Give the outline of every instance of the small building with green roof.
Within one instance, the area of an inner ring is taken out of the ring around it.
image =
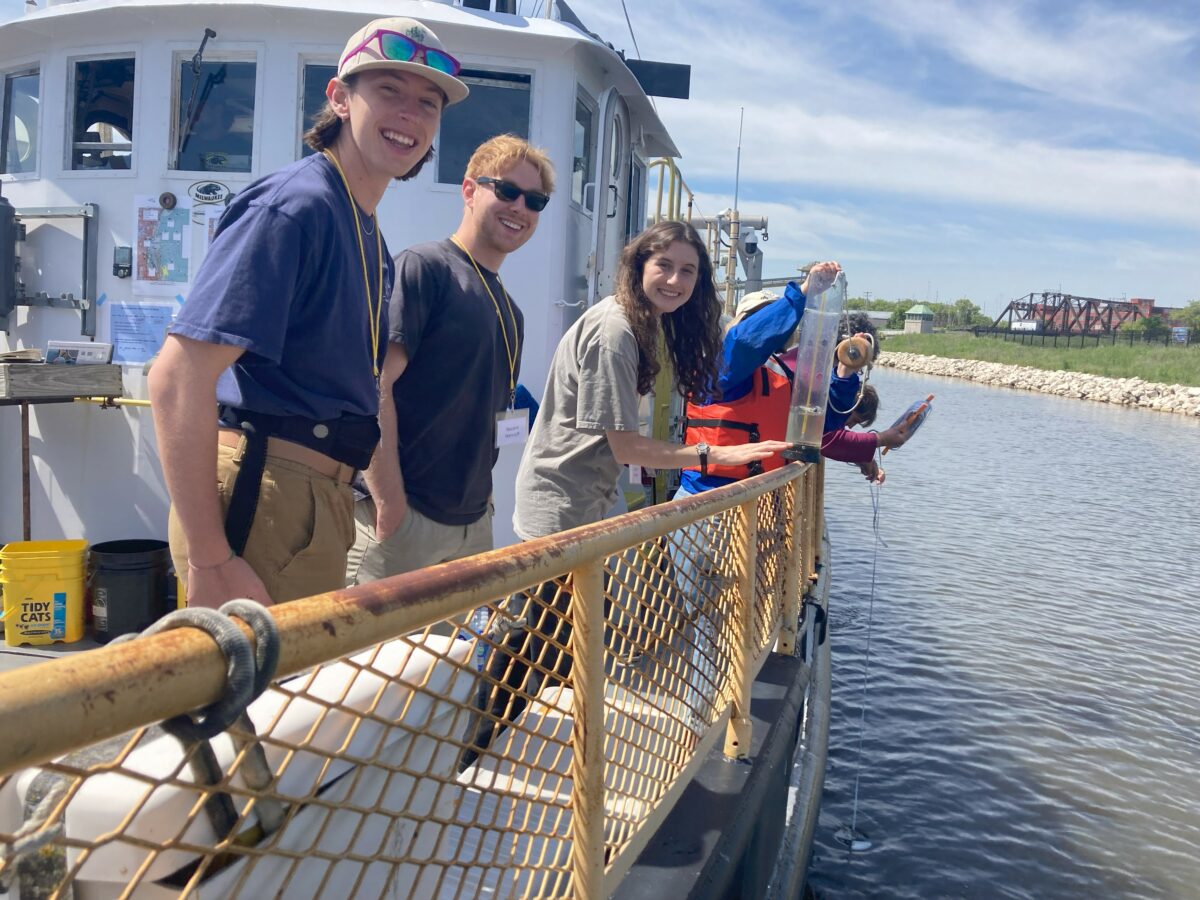
[[[905,313],[904,333],[932,333],[933,327],[934,312],[930,307],[922,303],[909,308]]]

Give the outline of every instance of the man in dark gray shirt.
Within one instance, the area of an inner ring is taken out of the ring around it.
[[[451,238],[414,247],[396,256],[396,281],[389,308],[389,344],[380,383],[380,450],[363,476],[369,495],[356,504],[356,542],[348,557],[347,584],[358,584],[492,549],[491,473],[500,441],[521,440],[527,430],[525,411],[513,409],[523,335],[523,316],[501,282],[499,270],[507,255],[523,246],[533,234],[554,185],[553,168],[546,154],[513,135],[501,135],[482,144],[470,158],[462,187],[464,209],[461,224]]]

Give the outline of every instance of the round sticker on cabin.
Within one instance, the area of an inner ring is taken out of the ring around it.
[[[225,203],[230,194],[229,187],[219,182],[211,181],[201,181],[191,185],[188,190],[190,196],[196,204],[212,204]]]

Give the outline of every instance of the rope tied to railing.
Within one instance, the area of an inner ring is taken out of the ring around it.
[[[64,826],[63,818],[49,822],[55,810],[68,791],[69,783],[64,780],[59,782],[41,800],[23,825],[13,834],[12,841],[5,846],[0,846],[0,863],[5,863],[0,868],[0,894],[7,894],[17,869],[15,863],[41,850],[61,837]]]
[[[273,617],[262,605],[245,598],[226,602],[220,609],[190,608],[175,611],[157,621],[139,635],[122,636],[118,641],[129,640],[177,628],[192,627],[202,630],[212,638],[225,657],[227,665],[226,691],[219,700],[200,710],[175,716],[162,722],[162,729],[178,740],[189,753],[188,763],[197,782],[212,787],[225,776],[209,740],[236,724],[248,737],[235,740],[235,744],[246,749],[243,777],[252,788],[263,791],[274,779],[247,708],[270,684],[278,664],[280,645],[279,631]],[[239,815],[230,795],[223,791],[211,794],[204,802],[206,814],[217,836],[226,837],[237,827]],[[259,799],[256,812],[264,832],[270,834],[284,819],[281,803],[268,799]],[[255,636],[254,646],[233,620],[235,616],[248,624]]]
[[[111,643],[118,643],[183,627],[192,627],[202,630],[214,640],[226,660],[226,691],[219,700],[199,710],[175,716],[162,722],[163,729],[185,743],[207,740],[227,730],[270,683],[279,660],[279,633],[273,618],[264,607],[249,600],[233,600],[216,610],[196,607],[177,610],[158,620],[139,635],[123,635]],[[249,624],[255,636],[254,646],[240,628],[230,620],[233,615]]]

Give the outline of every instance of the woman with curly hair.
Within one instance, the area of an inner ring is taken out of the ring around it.
[[[615,293],[586,311],[562,338],[553,359],[542,405],[517,475],[514,530],[526,540],[600,520],[617,500],[617,483],[623,464],[675,470],[696,463],[701,456],[696,448],[643,437],[639,432],[639,397],[649,392],[662,363],[658,355],[660,329],[683,397],[713,395],[721,362],[720,306],[714,286],[712,266],[703,242],[690,224],[662,221],[640,234],[623,249]],[[774,455],[789,446],[783,441],[766,441],[751,445],[706,448],[708,465],[742,465]]]
[[[698,448],[656,440],[639,435],[639,398],[650,391],[663,362],[659,357],[660,329],[682,396],[710,396],[715,392],[721,358],[720,309],[707,250],[694,229],[685,223],[665,222],[652,226],[627,245],[622,254],[615,293],[586,311],[562,338],[555,353],[542,403],[517,475],[514,529],[521,538],[533,539],[600,520],[614,505],[622,465],[678,469],[698,461]],[[523,619],[527,627],[511,632],[487,662],[487,675],[496,684],[477,700],[482,714],[473,724],[460,766],[465,769],[549,682],[565,682],[573,660],[560,649],[568,644],[567,612],[572,594],[569,579],[555,579],[546,583],[512,612]],[[737,465],[768,458],[790,446],[779,440],[748,445],[704,448],[713,465]]]

